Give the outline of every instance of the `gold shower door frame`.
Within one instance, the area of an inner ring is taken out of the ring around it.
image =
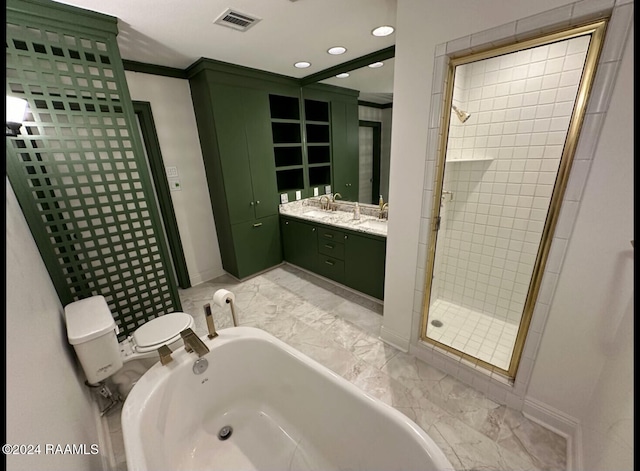
[[[434,191],[422,313],[420,336],[420,340],[429,343],[472,362],[486,369],[500,374],[512,380],[515,378],[531,320],[560,210],[588,101],[592,87],[606,29],[607,18],[594,22],[508,45],[460,57],[450,59],[446,78],[440,129],[439,154],[436,163],[436,179]],[[442,343],[427,336],[427,331],[434,266],[441,205],[442,190],[452,105],[455,71],[457,66],[556,42],[586,35],[591,35],[584,66],[556,178],[529,286],[508,369],[504,369]]]

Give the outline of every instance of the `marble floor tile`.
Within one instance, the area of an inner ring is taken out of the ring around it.
[[[397,349],[383,342],[379,338],[369,335],[361,335],[349,349],[361,360],[379,369],[381,369],[393,358],[400,352]]]
[[[194,317],[196,334],[205,335],[207,331],[203,305],[210,303],[217,330],[232,326],[230,308],[213,305],[213,295],[219,288],[234,292],[238,324],[261,328],[343,377],[371,395],[396,408],[423,428],[445,454],[456,469],[465,471],[480,470],[512,471],[547,470],[560,471],[566,469],[566,442],[563,438],[524,417],[520,412],[498,405],[480,393],[433,367],[382,342],[379,338],[379,329],[382,322],[382,306],[378,303],[286,264],[242,282],[226,275],[179,292],[183,310]],[[112,461],[116,471],[127,470],[118,409],[107,419],[115,456]]]

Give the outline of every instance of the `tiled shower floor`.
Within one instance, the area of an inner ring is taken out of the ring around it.
[[[522,413],[491,401],[482,394],[423,362],[380,341],[378,335],[382,319],[382,306],[286,264],[244,282],[239,282],[226,275],[180,292],[183,310],[193,315],[196,321],[196,333],[203,336],[207,333],[203,310],[203,304],[212,303],[216,329],[231,327],[231,311],[213,306],[212,295],[219,288],[231,290],[236,297],[238,323],[264,329],[406,415],[423,428],[442,450],[457,470],[566,470],[566,442],[564,438],[527,419]],[[118,411],[114,411],[108,418],[115,461],[114,469],[127,470]]]
[[[429,323],[427,327],[427,336],[432,339],[506,370],[510,362],[518,328],[517,325],[495,318],[483,313],[466,308],[438,298],[429,309]],[[443,323],[439,328],[431,324],[434,319]]]

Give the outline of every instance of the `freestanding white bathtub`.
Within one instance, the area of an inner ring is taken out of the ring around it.
[[[174,361],[163,367],[159,362],[145,373],[128,395],[122,410],[122,426],[128,471],[149,470],[236,470],[295,471],[310,470],[417,471],[454,470],[436,443],[412,421],[398,411],[366,393],[318,363],[264,331],[249,327],[222,329],[214,340],[202,338],[211,351],[203,357],[209,362],[206,371],[195,375],[193,368],[198,356],[181,348],[173,353]],[[230,426],[233,432],[223,441],[219,436],[224,426]]]

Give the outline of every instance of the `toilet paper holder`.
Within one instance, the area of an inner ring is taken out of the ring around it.
[[[238,327],[235,310],[234,301],[233,299],[227,299],[227,301],[226,301],[230,306],[231,313],[234,327]]]
[[[223,289],[219,289],[214,294],[213,299],[213,303],[223,308],[227,303],[230,307],[234,328],[238,326],[234,303],[235,297],[233,293]],[[217,335],[214,324],[210,304],[206,304],[204,307],[207,324],[209,332],[209,338],[213,338]]]

